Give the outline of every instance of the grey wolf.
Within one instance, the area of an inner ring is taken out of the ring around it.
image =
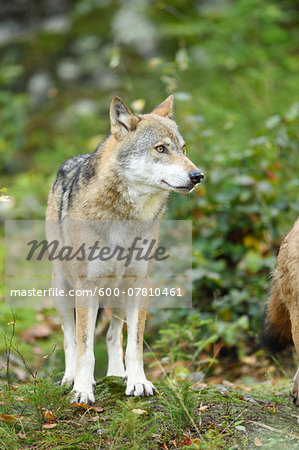
[[[293,227],[283,241],[279,251],[277,265],[274,273],[271,291],[269,298],[266,304],[261,333],[261,343],[272,352],[276,352],[281,351],[294,343],[294,345],[299,358],[299,220],[298,218]],[[294,404],[299,408],[299,367],[294,377],[291,392]]]
[[[190,193],[205,176],[186,156],[186,145],[173,118],[173,96],[170,96],[150,113],[138,116],[132,113],[122,100],[116,96],[111,102],[110,111],[111,132],[93,153],[75,156],[61,165],[49,195],[46,219],[60,224],[55,233],[67,243],[76,244],[74,237],[81,233],[80,221],[91,223],[88,235],[96,235],[101,242],[101,233],[97,227],[97,221],[107,222],[106,237],[112,241],[122,234],[121,244],[132,242],[134,223],[140,232],[153,239],[158,236],[158,224],[165,211],[169,192]],[[64,332],[65,370],[62,384],[73,384],[73,401],[94,403],[94,331],[100,298],[85,299],[57,296],[56,303]],[[114,308],[106,340],[109,360],[107,375],[126,377],[126,395],[151,396],[156,392],[153,384],[147,380],[143,366],[143,337],[146,315],[146,304],[140,307],[139,298],[129,298],[125,308]],[[131,276],[124,264],[77,262],[71,265],[57,260],[53,262],[53,286],[65,290],[92,285],[94,278],[112,273],[115,277],[108,282],[121,287],[126,286],[126,277]],[[146,261],[134,266],[134,272],[142,275],[148,272],[150,264]],[[127,342],[124,366],[122,343],[122,330],[125,319],[127,326]],[[156,225],[147,227],[143,221],[154,221]],[[67,222],[74,224],[68,228]],[[83,278],[82,271],[87,275]]]

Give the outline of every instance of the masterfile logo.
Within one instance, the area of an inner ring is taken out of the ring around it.
[[[83,299],[97,296],[103,306],[120,307],[133,296],[139,296],[149,300],[149,307],[192,307],[192,221],[163,221],[159,224],[154,221],[65,221],[61,222],[41,221],[11,221],[6,221],[5,297],[8,304],[14,307],[54,306],[58,296],[69,296]],[[51,280],[59,275],[60,267],[71,274],[75,273],[80,283],[75,283],[71,275],[68,289],[55,289]],[[159,238],[153,238],[153,227],[159,227]],[[127,280],[123,287],[119,285],[119,280]]]

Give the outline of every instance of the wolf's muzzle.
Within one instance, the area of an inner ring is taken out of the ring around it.
[[[198,170],[193,170],[189,172],[189,177],[192,183],[194,184],[198,184],[204,177],[204,173]]]

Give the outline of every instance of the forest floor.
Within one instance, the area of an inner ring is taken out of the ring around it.
[[[225,382],[221,384],[187,383],[183,382],[179,384],[156,382],[158,394],[150,398],[125,397],[125,384],[122,378],[114,377],[106,377],[98,380],[96,388],[96,404],[90,407],[84,404],[70,404],[70,394],[65,393],[63,388],[54,382],[50,374],[43,378],[37,378],[29,383],[14,385],[3,385],[0,391],[0,447],[4,449],[111,449],[171,449],[175,448],[204,449],[249,449],[257,447],[279,449],[299,449],[299,410],[293,406],[289,393],[291,383],[290,379],[260,383],[248,386]]]

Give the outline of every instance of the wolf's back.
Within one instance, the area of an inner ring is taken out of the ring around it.
[[[82,187],[82,185],[87,183],[94,175],[95,169],[93,162],[93,154],[82,154],[67,160],[61,165],[57,173],[57,175],[49,195],[47,213],[47,220],[60,220],[66,217],[68,211],[71,207],[76,195]]]

